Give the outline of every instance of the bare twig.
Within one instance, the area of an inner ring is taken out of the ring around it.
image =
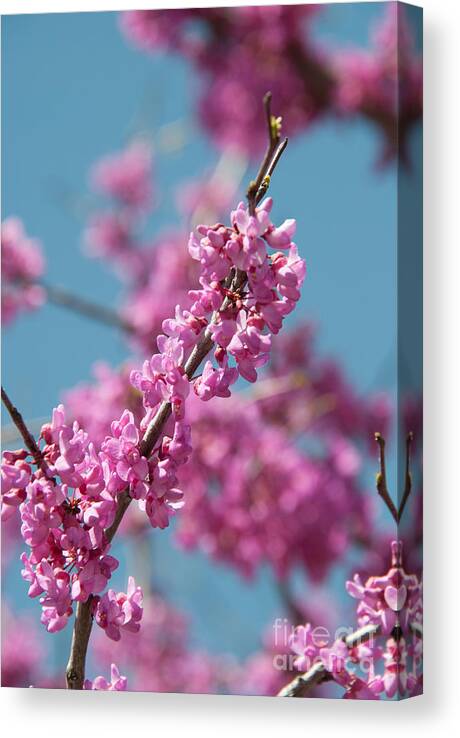
[[[78,604],[75,620],[70,655],[66,671],[67,689],[82,689],[85,677],[85,660],[92,627],[92,596],[86,602]],[[250,184],[247,193],[249,211],[253,213],[257,204],[260,200],[260,191],[263,183],[266,191],[271,176],[287,143],[287,139],[280,144],[280,120],[271,115],[271,92],[264,97],[264,106],[267,119],[269,143],[267,151],[255,181]],[[145,432],[140,445],[140,452],[146,459],[150,456],[172,412],[172,408],[170,402],[163,402]],[[184,371],[190,380],[202,362],[211,350],[214,344],[208,330],[193,349],[184,366]],[[114,522],[105,532],[108,542],[112,542],[131,500],[127,489],[119,495]],[[224,285],[232,294],[239,293],[248,278],[245,272],[235,269]],[[230,303],[230,298],[226,295],[219,310],[213,316],[212,320],[217,320],[220,312],[225,310]]]
[[[411,451],[411,447],[413,439],[413,433],[411,432],[407,435],[406,442],[405,482],[403,494],[398,508],[397,509],[391,498],[387,486],[385,456],[385,441],[379,432],[375,434],[375,439],[379,445],[380,453],[380,471],[377,475],[376,482],[378,492],[390,511],[396,523],[399,524],[412,488],[412,478],[410,470]]]
[[[41,282],[40,284],[45,291],[49,302],[77,313],[97,321],[120,329],[129,333],[134,332],[134,327],[127,321],[120,316],[118,312],[104,306],[99,305],[72,293],[61,287],[51,285],[47,283]]]
[[[297,676],[287,685],[280,690],[277,695],[279,697],[304,697],[315,686],[331,679],[329,672],[327,672],[322,662],[315,662],[311,668],[306,672]]]
[[[375,433],[375,439],[379,446],[380,471],[377,475],[376,482],[377,490],[393,517],[396,523],[399,523],[398,511],[391,498],[387,486],[386,472],[385,451],[385,441],[380,433]]]
[[[314,687],[321,683],[332,680],[332,675],[327,670],[322,662],[315,662],[308,671],[295,677],[291,682],[279,691],[277,696],[282,697],[304,697]],[[373,638],[379,632],[379,627],[375,625],[368,625],[361,628],[349,635],[344,639],[346,646],[351,649]]]
[[[272,97],[271,92],[267,92],[263,101],[268,133],[268,143],[266,151],[255,180],[251,181],[248,188],[247,193],[248,204],[250,213],[254,215],[255,209],[267,190],[270,182],[270,178],[283,152],[287,145],[288,141],[286,138],[280,144],[281,119],[274,116],[271,112],[271,101]]]
[[[413,433],[411,432],[407,434],[406,443],[406,452],[405,475],[405,485],[403,493],[398,512],[398,517],[400,521],[402,516],[404,511],[406,504],[411,492],[412,486],[412,478],[410,470],[411,453],[411,449],[413,438]]]
[[[1,388],[1,394],[2,400],[12,420],[19,432],[27,448],[30,452],[39,468],[41,468],[44,473],[47,477],[51,476],[43,455],[32,434],[29,430],[21,414],[11,401],[3,386]]]
[[[289,583],[286,579],[279,579],[277,582],[277,586],[278,592],[290,618],[295,623],[303,622],[302,621],[305,617],[305,613],[300,609],[290,588]]]

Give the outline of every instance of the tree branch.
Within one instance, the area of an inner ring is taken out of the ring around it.
[[[266,151],[255,180],[250,182],[247,192],[248,207],[251,214],[254,215],[256,206],[261,200],[265,194],[270,184],[270,178],[288,142],[287,138],[280,143],[281,119],[274,116],[271,112],[271,102],[272,96],[271,92],[267,92],[264,97],[263,102],[267,126],[268,138],[268,143]]]
[[[391,498],[387,486],[386,472],[385,451],[385,441],[380,433],[375,433],[375,439],[379,446],[379,451],[380,471],[377,475],[376,480],[376,484],[378,493],[386,505],[397,524],[399,522],[398,511]]]
[[[21,414],[11,401],[3,386],[1,388],[1,398],[13,422],[17,428],[27,448],[33,457],[36,464],[44,473],[46,477],[50,478],[51,475],[42,453],[35,440],[32,434],[29,430]]]
[[[85,677],[85,660],[92,627],[92,596],[86,602],[78,604],[76,613],[70,655],[66,671],[67,689],[82,689]],[[249,211],[255,213],[255,208],[260,199],[261,186],[268,188],[269,180],[287,144],[287,138],[280,145],[280,120],[271,115],[271,93],[267,93],[264,98],[264,105],[267,121],[269,143],[267,151],[255,181],[250,183],[247,194]],[[173,410],[169,402],[163,402],[145,432],[140,444],[140,452],[146,459],[150,456]],[[192,351],[185,363],[184,370],[190,380],[202,362],[211,350],[214,344],[208,329]],[[131,502],[128,488],[119,495],[114,522],[105,532],[106,540],[111,543]],[[247,277],[245,272],[235,269],[223,286],[233,293],[237,293],[245,284]],[[226,309],[232,300],[226,295],[220,308],[212,317],[213,322],[218,319],[218,314]]]
[[[40,282],[40,286],[45,290],[48,300],[51,303],[107,325],[118,328],[125,332],[132,333],[135,331],[134,327],[127,321],[120,316],[117,311],[92,302],[70,292],[63,288],[46,283]]]
[[[399,524],[412,489],[412,478],[410,470],[411,452],[411,448],[413,440],[413,433],[409,432],[406,438],[405,484],[399,508],[396,507],[391,498],[387,486],[385,456],[385,441],[380,433],[375,433],[375,439],[379,445],[380,453],[380,471],[377,475],[376,482],[378,492],[388,508],[397,524]]]

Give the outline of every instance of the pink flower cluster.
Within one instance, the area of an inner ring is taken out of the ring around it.
[[[408,634],[413,625],[422,622],[421,584],[416,575],[408,575],[402,565],[402,543],[394,540],[391,545],[392,555],[392,566],[386,575],[379,577],[369,577],[364,585],[358,573],[352,580],[346,583],[347,592],[353,597],[359,600],[357,612],[359,626],[371,624],[378,625],[383,633],[387,635],[391,634],[395,627],[399,628],[403,634]]]
[[[119,480],[119,473],[126,474],[125,487],[133,486],[138,482],[129,475],[131,462],[134,475],[139,474],[136,464],[138,460],[123,432],[129,437],[132,427],[129,422],[132,417],[127,410],[120,421],[113,423],[114,437],[106,437],[101,452],[97,452],[86,434],[75,421],[71,426],[66,424],[63,405],[54,410],[51,423],[44,425],[41,432],[43,461],[33,473],[30,465],[25,462],[26,452],[5,452],[2,465],[3,497],[2,514],[9,518],[14,507],[19,507],[21,518],[21,534],[31,553],[22,553],[23,577],[29,584],[29,597],[39,597],[42,608],[42,621],[49,632],[59,631],[66,625],[75,601],[85,601],[104,590],[113,572],[118,566],[118,561],[109,554],[110,545],[104,532],[114,521],[119,488],[113,480]],[[116,623],[129,627],[137,627],[141,614],[141,595],[132,582],[127,596],[117,595],[117,600],[123,612],[123,618],[116,619]],[[102,614],[108,595],[99,600],[100,620],[104,620]],[[111,445],[120,449],[118,458],[114,449],[110,455],[106,452]],[[147,478],[149,470],[142,470]]]
[[[96,661],[101,667],[116,660],[124,664],[130,675],[130,688],[137,691],[192,693],[217,693],[220,682],[227,671],[224,659],[212,658],[204,651],[192,648],[189,643],[189,625],[184,615],[173,607],[157,593],[146,598],[141,631],[137,634],[126,632],[118,643],[103,637],[99,630],[94,641],[94,653]]]
[[[85,680],[84,687],[85,690],[108,691],[126,691],[127,687],[127,678],[121,675],[117,666],[112,663],[111,668],[111,674],[110,681],[108,681],[102,676],[96,677],[93,681],[89,680]]]
[[[152,181],[152,147],[143,139],[134,139],[124,150],[106,157],[96,163],[90,173],[90,180],[93,190],[111,199],[111,208],[97,209],[90,217],[85,234],[85,241],[90,255],[105,258],[110,257],[120,268],[121,274],[130,276],[142,274],[145,270],[147,255],[141,253],[137,248],[137,230],[141,216],[146,214],[153,207],[154,191]]]
[[[6,452],[3,461],[4,516],[8,518],[19,507],[21,518],[21,534],[31,553],[22,555],[23,577],[29,584],[29,597],[40,597],[42,621],[50,633],[63,629],[73,611],[73,602],[86,602],[92,596],[95,619],[112,639],[119,639],[120,629],[137,631],[142,611],[142,596],[131,579],[127,595],[110,590],[100,597],[119,562],[110,554],[110,528],[114,521],[121,492],[136,500],[153,527],[167,528],[171,515],[183,505],[183,495],[178,486],[178,471],[191,457],[191,427],[186,421],[186,404],[192,387],[203,401],[215,396],[227,397],[239,374],[254,382],[257,368],[267,361],[271,343],[270,331],[277,334],[285,316],[294,308],[306,268],[291,240],[296,223],[287,221],[277,229],[268,218],[272,200],[266,200],[251,216],[242,204],[232,214],[232,227],[199,227],[199,240],[192,234],[189,249],[201,268],[201,289],[189,291],[189,309],[177,306],[175,318],[163,320],[164,333],[157,338],[158,352],[145,362],[141,371],[133,370],[129,379],[143,399],[144,413],[137,415],[125,408],[119,419],[111,421],[109,434],[96,446],[79,422],[66,423],[64,405],[54,409],[51,422],[43,426],[40,435],[41,460],[35,459],[36,468],[33,472],[26,451]],[[162,438],[147,459],[141,451],[141,434],[149,425],[163,402],[171,405],[172,418],[162,431]],[[208,360],[200,376],[189,378],[185,370],[187,358],[205,333],[215,345],[216,368]],[[111,193],[129,199],[116,177]],[[282,250],[269,256],[267,244]],[[237,368],[228,366],[230,355],[236,360]],[[235,286],[236,275],[243,275],[241,283]],[[104,176],[116,167],[111,161]]]
[[[198,264],[191,260],[184,241],[184,233],[172,231],[161,236],[152,243],[129,254],[130,265],[136,264],[135,269],[130,269],[133,276],[122,309],[123,316],[134,328],[134,342],[145,350],[151,352],[155,344],[155,337],[162,332],[162,322],[170,315],[174,313],[177,304],[188,305],[190,300],[188,293],[190,286],[196,284],[199,274]]]
[[[194,451],[191,462],[180,471],[181,486],[187,490],[187,504],[180,518],[177,533],[180,544],[187,549],[199,548],[214,559],[231,565],[245,576],[252,576],[263,564],[268,563],[279,577],[285,578],[290,571],[300,565],[314,581],[320,581],[326,576],[332,565],[341,559],[357,532],[370,526],[370,508],[365,503],[357,478],[361,460],[351,443],[340,439],[323,440],[325,452],[322,457],[315,457],[296,446],[284,429],[267,422],[255,401],[236,395],[229,401],[215,400],[208,406],[195,403],[191,405],[192,421],[194,432]]]
[[[25,232],[23,224],[18,218],[10,217],[1,224],[1,258],[2,280],[2,291],[1,306],[4,323],[10,323],[20,311],[27,310],[34,310],[41,306],[46,298],[46,293],[38,282],[44,271],[44,261],[40,245],[37,241],[28,237]]]
[[[137,633],[140,628],[140,623],[143,613],[143,594],[141,588],[136,586],[135,582],[133,577],[129,577],[127,593],[121,592],[117,594],[113,589],[109,589],[102,597],[93,601],[95,617],[97,623],[105,632],[108,637],[115,641],[119,641],[121,637],[120,628],[125,632]]]
[[[94,168],[92,174],[92,181],[94,188],[103,194],[113,198],[126,207],[142,210],[149,208],[152,202],[153,192],[151,181],[151,172],[152,158],[151,147],[145,142],[138,140],[133,142],[124,150],[119,153],[111,155],[100,161]]]
[[[195,385],[195,392],[204,400],[216,395],[226,397],[229,393],[229,386],[237,379],[237,373],[228,366],[229,357],[233,357],[240,375],[250,382],[257,381],[257,369],[268,361],[271,347],[271,333],[278,334],[284,319],[295,307],[305,275],[305,262],[299,257],[296,245],[292,241],[296,225],[294,220],[286,220],[279,228],[273,225],[269,216],[272,206],[272,199],[267,197],[252,215],[242,202],[231,215],[232,229],[219,225],[213,227],[199,226],[196,233],[191,236],[188,249],[193,258],[201,264],[201,289],[190,293],[194,300],[190,310],[176,315],[176,321],[168,321],[164,328],[171,335],[179,335],[187,342],[193,340],[193,333],[199,332],[207,325],[210,314],[217,309],[223,297],[227,298],[227,305],[220,310],[207,327],[216,347],[215,356],[219,368],[213,370],[209,363]],[[233,269],[247,274],[247,287],[243,293],[240,288],[232,292],[230,283],[226,288],[221,285],[232,273]],[[282,250],[269,255],[266,246]]]
[[[200,121],[222,147],[236,147],[252,156],[260,152],[265,142],[257,132],[260,128],[260,107],[258,102],[269,88],[283,111],[283,118],[290,135],[301,131],[320,115],[324,105],[323,94],[317,91],[314,84],[306,84],[299,73],[302,60],[316,68],[320,66],[321,55],[312,42],[309,26],[317,10],[312,5],[289,6],[192,9],[174,11],[128,11],[121,15],[121,26],[128,39],[145,51],[153,52],[165,49],[183,54],[196,68],[205,79],[204,91],[199,104]],[[308,37],[304,43],[304,29]],[[295,50],[301,54],[299,60]]]
[[[205,83],[199,105],[200,121],[222,147],[235,147],[251,155],[257,154],[258,146],[254,147],[255,133],[259,129],[260,111],[257,102],[269,88],[280,104],[286,129],[290,136],[301,132],[326,114],[342,117],[360,115],[378,127],[385,141],[384,159],[397,154],[395,131],[400,130],[403,148],[410,129],[420,120],[422,111],[422,64],[413,44],[411,31],[403,9],[389,2],[384,17],[374,34],[375,47],[372,51],[346,50],[338,53],[314,41],[312,24],[319,7],[313,5],[165,10],[127,11],[121,15],[121,27],[128,39],[144,51],[157,52],[165,49],[182,55],[195,66]],[[261,149],[264,141],[261,136],[258,140]]]
[[[137,425],[143,417],[143,409],[140,395],[132,389],[129,383],[129,376],[134,364],[126,364],[115,370],[104,362],[97,362],[93,368],[94,381],[90,383],[81,383],[64,393],[64,404],[69,416],[79,421],[80,426],[84,427],[92,442],[99,448],[106,436],[110,433],[110,429],[113,418],[120,417],[124,409],[131,411]]]
[[[368,640],[364,639],[349,647],[343,638],[339,638],[329,647],[320,647],[311,625],[299,626],[291,638],[291,647],[296,656],[294,664],[298,670],[307,671],[318,661],[322,664],[329,677],[344,688],[346,699],[380,699],[384,696],[391,699],[395,696],[412,696],[421,692],[422,628],[422,585],[417,576],[407,574],[402,565],[402,543],[394,540],[391,545],[392,555],[392,566],[386,575],[369,577],[364,587],[358,576],[346,585],[347,591],[354,597],[360,600],[357,610],[357,621],[360,628],[372,624],[379,628]]]
[[[211,403],[200,402],[195,392],[188,399],[188,419],[193,429],[194,452],[188,463],[178,471],[179,487],[187,490],[187,503],[180,516],[177,535],[185,548],[198,548],[216,560],[224,562],[250,576],[266,561],[282,576],[299,564],[315,581],[322,580],[351,544],[359,543],[375,553],[377,536],[372,524],[373,506],[366,498],[360,477],[375,427],[387,431],[390,410],[386,396],[361,397],[348,382],[335,362],[319,357],[312,341],[311,326],[302,325],[288,333],[282,332],[275,341],[268,370],[249,395],[235,392],[231,400],[214,399]],[[142,396],[124,384],[127,368],[119,374],[97,368],[97,383],[76,388],[67,398],[72,413],[88,431],[96,444],[100,444],[110,428],[110,418],[119,414],[128,402],[136,420],[142,416]],[[143,519],[130,517],[133,532],[138,531]],[[386,538],[381,548],[384,562],[388,543]],[[307,450],[313,442],[316,453]],[[379,565],[374,556],[369,565]],[[204,386],[210,379],[204,376]]]
[[[35,624],[30,617],[11,611],[7,604],[2,602],[2,638],[1,661],[1,687],[29,687],[36,682],[38,676],[43,677],[39,670],[43,663],[44,653],[43,644],[39,637]]]
[[[157,338],[158,352],[144,362],[142,370],[131,372],[131,384],[142,393],[147,420],[153,417],[161,402],[171,403],[175,425],[172,441],[162,448],[161,469],[165,480],[175,481],[175,470],[186,461],[190,453],[190,428],[185,423],[185,404],[192,384],[195,393],[203,400],[230,395],[230,387],[240,375],[253,383],[257,377],[256,369],[268,361],[271,342],[270,331],[276,333],[280,330],[284,317],[292,311],[298,298],[305,273],[305,265],[291,239],[295,226],[295,221],[287,221],[277,229],[269,220],[272,199],[266,199],[252,216],[242,203],[231,215],[232,227],[218,226],[211,228],[200,225],[190,239],[189,250],[193,258],[201,264],[200,289],[188,291],[189,303],[187,309],[178,305],[174,317],[163,321],[163,334]],[[188,353],[204,335],[211,337],[216,347],[214,353],[217,366],[208,361],[199,377],[189,380],[184,369]],[[267,245],[273,245],[288,253],[267,254]],[[229,367],[230,355],[236,362],[236,367]],[[235,284],[240,274],[241,284]]]
[[[421,59],[416,52],[410,29],[402,7],[396,3],[389,3],[383,22],[375,30],[373,36],[373,47],[372,51],[350,50],[338,54],[334,62],[338,82],[335,93],[337,109],[341,115],[355,115],[364,112],[381,130],[385,138],[380,162],[384,163],[398,155],[407,160],[407,139],[409,131],[420,117],[423,104],[423,83]]]
[[[341,454],[342,464],[357,464],[351,457],[362,454],[362,449],[374,453],[374,428],[379,428],[384,436],[388,434],[391,411],[391,406],[387,395],[383,393],[367,395],[360,395],[350,383],[336,360],[319,356],[314,344],[314,332],[312,326],[306,323],[298,323],[295,328],[279,336],[272,353],[266,390],[261,386],[257,396],[257,403],[265,421],[285,429],[294,436],[303,435],[328,439],[339,449],[347,447],[353,451],[349,454]]]

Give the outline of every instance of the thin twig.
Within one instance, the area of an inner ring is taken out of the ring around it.
[[[278,692],[277,696],[282,697],[304,697],[314,687],[321,683],[332,680],[332,675],[327,670],[322,662],[315,662],[308,671],[295,677],[292,681]],[[373,625],[368,625],[361,628],[349,635],[344,639],[346,646],[351,649],[373,638],[379,632],[379,626]]]
[[[45,291],[49,302],[107,325],[115,327],[125,332],[132,333],[135,329],[130,323],[120,316],[118,312],[104,306],[99,305],[79,296],[69,292],[64,288],[41,282],[40,284]]]
[[[277,582],[277,586],[278,592],[283,603],[286,608],[288,614],[294,623],[300,622],[304,619],[305,615],[297,604],[289,585],[289,582],[285,579],[279,579]]]
[[[398,511],[391,498],[387,486],[386,472],[385,451],[385,441],[380,433],[375,433],[375,439],[379,445],[379,449],[380,471],[377,475],[376,480],[377,491],[386,505],[397,524],[399,522]]]
[[[411,449],[413,438],[413,433],[411,432],[407,436],[406,443],[405,480],[404,491],[398,508],[397,509],[391,498],[387,487],[385,455],[385,441],[380,433],[375,433],[375,439],[379,445],[380,453],[380,471],[377,475],[376,482],[378,492],[390,511],[396,523],[399,524],[412,489],[412,478],[410,470],[411,453]]]
[[[20,412],[13,404],[3,386],[1,388],[1,394],[2,400],[12,420],[24,441],[27,448],[30,452],[39,468],[44,472],[45,476],[50,477],[50,472],[41,451],[36,442],[32,434],[29,430]]]
[[[413,433],[411,432],[407,434],[406,443],[406,452],[405,475],[405,485],[402,498],[400,504],[398,512],[398,517],[400,521],[404,511],[406,504],[411,492],[412,486],[412,478],[410,470],[411,453],[411,449],[413,438]]]
[[[272,97],[271,92],[267,92],[264,98],[263,102],[268,132],[268,143],[266,151],[255,180],[250,182],[247,192],[248,205],[250,213],[254,215],[255,209],[267,190],[270,182],[270,178],[283,152],[287,145],[288,141],[286,138],[280,144],[281,119],[275,117],[271,112],[271,101]]]
[[[86,602],[78,604],[75,619],[70,655],[66,671],[67,689],[82,689],[85,677],[85,663],[88,645],[92,627],[92,596]],[[271,115],[271,93],[267,93],[263,100],[267,120],[269,143],[267,151],[255,181],[250,184],[247,194],[249,212],[254,213],[258,200],[259,190],[266,177],[273,172],[287,144],[287,139],[279,146],[280,128],[279,120]],[[173,410],[169,402],[164,402],[160,406],[155,416],[146,430],[140,444],[140,452],[146,459],[150,456]],[[214,344],[208,330],[193,349],[184,366],[184,371],[190,380],[202,362],[211,350]],[[119,495],[114,522],[105,532],[106,540],[111,543],[131,502],[128,488],[127,489]],[[236,268],[224,285],[232,294],[239,293],[246,282],[247,274]],[[232,300],[226,295],[219,310],[213,316],[212,320],[217,320],[220,312],[225,310]]]

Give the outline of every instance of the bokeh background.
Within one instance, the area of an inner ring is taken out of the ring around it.
[[[147,58],[129,45],[120,32],[117,13],[10,16],[2,18],[3,121],[2,216],[21,215],[29,234],[41,240],[47,264],[47,280],[101,304],[116,305],[124,288],[103,262],[86,257],[81,243],[88,198],[88,172],[96,159],[120,148],[137,132],[150,137],[154,147],[154,176],[159,204],[144,228],[152,235],[182,222],[175,196],[179,182],[198,179],[215,166],[221,154],[196,122],[194,110],[201,83],[188,61],[179,56],[162,52]],[[325,119],[291,140],[272,183],[276,221],[295,216],[298,226],[296,241],[309,269],[301,299],[289,325],[305,319],[317,326],[317,351],[338,361],[352,385],[361,393],[384,392],[395,398],[398,374],[396,351],[397,319],[396,267],[398,169],[394,162],[382,169],[376,166],[381,134],[366,121]],[[181,551],[173,542],[170,530],[150,533],[154,580],[170,602],[189,615],[192,644],[217,654],[228,653],[240,661],[258,649],[264,632],[276,618],[284,615],[283,604],[271,570],[264,568],[248,583],[226,566],[213,563],[202,553]],[[32,425],[47,418],[66,390],[91,377],[94,362],[103,359],[115,367],[133,352],[117,331],[46,303],[39,311],[23,316],[3,331],[3,383]],[[314,37],[329,48],[369,47],[369,30],[382,15],[381,3],[326,6],[313,21]],[[323,583],[320,593],[300,575],[292,577],[295,590],[311,599],[320,596],[346,620],[348,609],[343,583],[347,571],[345,562]],[[37,603],[27,599],[18,559],[12,558],[3,577],[3,595],[18,610],[31,611],[38,620]],[[50,648],[50,670],[62,668],[67,656],[70,630],[54,635],[42,634]],[[412,170],[402,175],[418,182],[421,125],[415,126],[408,139]],[[128,570],[136,574],[136,560],[130,559],[114,575],[115,586],[123,588]],[[374,493],[375,458],[364,470],[370,498]],[[389,447],[389,479],[395,483],[396,467],[394,444]],[[241,164],[242,189],[255,168],[254,163]],[[381,515],[382,529],[392,524],[385,510]],[[8,416],[1,421],[11,436]]]

